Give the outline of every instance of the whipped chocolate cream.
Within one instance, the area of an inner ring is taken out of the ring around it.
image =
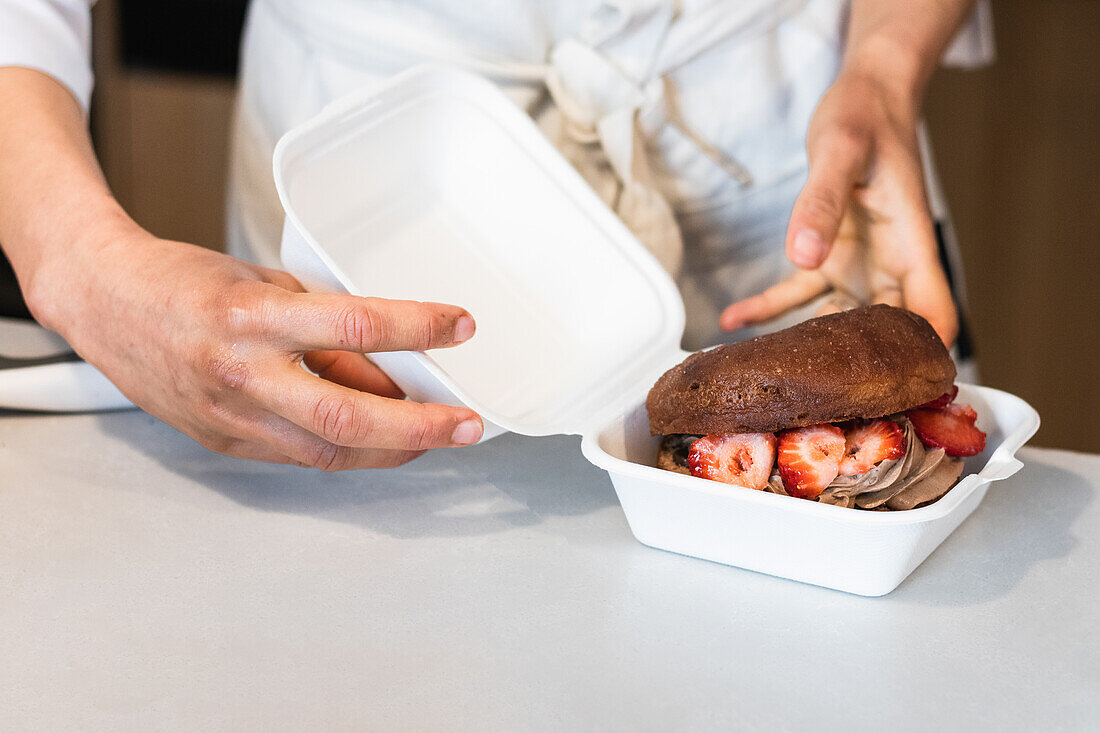
[[[877,510],[904,510],[930,503],[942,497],[957,481],[963,469],[963,460],[947,456],[942,449],[928,449],[921,442],[909,421],[903,416],[893,416],[894,420],[905,430],[907,448],[905,455],[897,459],[883,461],[867,472],[852,476],[839,476],[817,497],[817,501],[844,507]],[[777,471],[772,476],[765,490],[776,494],[788,495]]]
[[[920,440],[908,419],[903,414],[890,417],[905,430],[906,452],[901,458],[883,461],[867,472],[852,476],[839,476],[817,497],[817,501],[844,507],[878,511],[910,509],[937,501],[955,485],[963,469],[963,459],[947,456],[943,450],[927,448]],[[661,457],[668,459],[658,467],[688,474],[687,459],[691,444],[701,436],[697,435],[678,434],[666,436]],[[765,490],[775,494],[788,495],[777,469],[773,473]]]

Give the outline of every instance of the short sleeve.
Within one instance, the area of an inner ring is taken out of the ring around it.
[[[86,112],[89,105],[93,82],[90,60],[91,36],[90,9],[95,0],[0,0],[0,66],[18,66],[31,68],[50,75],[69,89]]]
[[[946,66],[972,68],[990,64],[995,60],[995,52],[991,5],[990,0],[979,0],[970,19],[959,31],[943,56],[941,63]]]

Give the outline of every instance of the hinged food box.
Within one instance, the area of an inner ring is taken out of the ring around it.
[[[383,84],[342,98],[282,137],[274,154],[274,175],[286,216],[282,247],[283,263],[308,289],[451,303],[467,308],[477,321],[477,336],[457,349],[371,354],[371,358],[413,399],[472,407],[485,418],[486,440],[507,430],[528,435],[581,434],[584,456],[609,472],[635,538],[653,547],[859,594],[880,596],[896,587],[981,501],[991,481],[1012,475],[1021,465],[1012,455],[1038,428],[1038,415],[1021,399],[995,390],[961,385],[960,399],[972,403],[989,438],[986,452],[967,461],[965,478],[942,499],[928,507],[896,512],[865,512],[751,490],[655,469],[658,438],[650,437],[643,399],[657,377],[686,356],[679,346],[684,326],[684,306],[670,277],[524,114],[496,86],[470,73],[418,66]]]

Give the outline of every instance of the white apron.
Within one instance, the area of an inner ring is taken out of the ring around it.
[[[316,113],[332,99],[415,64],[429,61],[460,66],[494,79],[520,105],[678,281],[688,314],[684,348],[695,349],[731,338],[717,329],[718,315],[727,304],[756,293],[793,270],[782,249],[789,211],[806,178],[805,132],[818,101],[837,73],[847,12],[846,0],[686,0],[678,4],[649,0],[481,0],[254,0],[246,26],[231,176],[229,246],[234,255],[276,268],[283,214],[272,181],[270,161],[275,142],[286,130]],[[810,315],[804,308],[770,327],[783,327]]]

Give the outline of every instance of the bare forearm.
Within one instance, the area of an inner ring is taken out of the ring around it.
[[[457,306],[305,293],[291,276],[186,243],[161,240],[139,228],[112,197],[96,161],[79,106],[66,89],[46,75],[25,69],[0,68],[0,238],[15,267],[35,317],[64,335],[75,351],[109,377],[135,404],[174,425],[212,449],[243,457],[336,469],[396,466],[433,447],[467,445],[480,439],[483,429],[479,416],[467,408],[413,403],[361,353],[385,350],[420,350],[453,346],[472,337],[475,326],[470,314]],[[300,368],[303,361],[325,378],[312,377]],[[347,334],[361,334],[370,341],[350,341]]]
[[[14,267],[33,310],[42,319],[43,290],[49,289],[49,281],[63,277],[63,271],[94,255],[93,249],[111,238],[107,233],[136,227],[112,197],[95,157],[82,113],[75,99],[60,83],[37,71],[16,67],[0,68],[0,242]]]
[[[850,27],[844,61],[844,71],[874,77],[878,82],[889,86],[900,102],[909,105],[914,114],[918,112],[928,81],[948,44],[973,10],[976,0],[853,0]]]

